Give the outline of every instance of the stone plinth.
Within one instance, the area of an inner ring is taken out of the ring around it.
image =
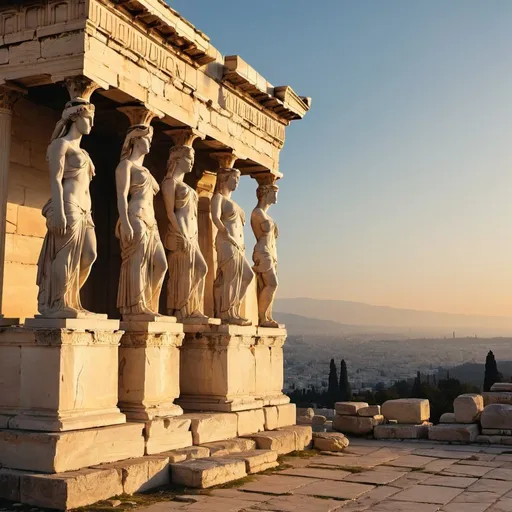
[[[263,400],[258,398],[256,370],[257,358],[255,354],[258,341],[256,327],[245,327],[229,325],[203,325],[200,331],[193,325],[184,325],[185,337],[180,353],[181,367],[180,385],[181,393],[178,402],[185,410],[195,410],[231,412],[262,408]]]
[[[285,328],[268,328],[258,327],[254,352],[256,360],[256,398],[263,400],[263,405],[268,406],[288,404],[290,400],[288,396],[284,395],[282,391],[284,383],[284,365],[283,346],[286,340],[287,332]]]
[[[0,331],[0,425],[4,428],[56,432],[98,427],[125,423],[126,419],[117,407],[118,397],[117,375],[119,342],[122,335],[117,320],[100,320],[102,329],[95,329],[95,320],[89,320],[89,331],[66,328],[12,328]],[[49,325],[55,322],[71,322],[71,320],[50,320]]]
[[[143,423],[126,423],[121,425],[64,432],[30,432],[18,430],[0,430],[0,467],[47,473],[57,473],[77,470],[95,465],[143,456],[144,450]]]
[[[131,421],[147,421],[159,417],[180,416],[184,411],[173,402],[180,394],[180,347],[183,341],[183,325],[179,323],[162,321],[152,322],[126,322],[122,321],[121,326],[125,332],[121,339],[121,345],[119,351],[119,407]]]
[[[6,318],[0,315],[0,328],[10,327],[11,326],[15,325],[19,325],[21,319],[17,318]]]
[[[191,420],[180,417],[168,417],[166,418],[157,418],[150,421],[146,422],[144,431],[145,443],[145,451],[146,455],[159,454],[171,450],[187,448],[192,446],[193,442],[192,433],[190,430]]]

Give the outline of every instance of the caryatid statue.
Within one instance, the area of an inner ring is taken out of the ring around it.
[[[216,189],[212,199],[211,206],[212,220],[218,230],[216,238],[217,264],[217,273],[214,285],[214,302],[215,316],[227,324],[244,325],[251,325],[251,321],[240,316],[240,305],[254,276],[250,265],[245,256],[244,232],[245,214],[241,207],[231,199],[232,192],[236,190],[240,177],[240,172],[233,168],[221,168],[217,173]]]
[[[278,187],[273,183],[261,183],[257,189],[257,195],[258,203],[251,216],[251,225],[257,241],[253,251],[254,271],[257,277],[258,314],[259,320],[259,326],[276,328],[280,326],[272,317],[273,302],[278,285],[277,270],[277,259],[276,240],[278,236],[278,227],[268,213],[269,207],[277,202]]]
[[[204,307],[204,295],[205,279],[208,268],[199,246],[198,229],[198,196],[195,190],[184,182],[184,176],[192,170],[194,162],[194,150],[191,145],[195,137],[191,137],[186,144],[178,144],[172,147],[169,154],[166,176],[162,183],[162,189],[168,220],[168,227],[165,239],[165,246],[168,251],[169,279],[168,283],[167,306],[168,315],[176,316],[180,322],[186,319],[205,320],[209,318],[203,313]]]
[[[149,124],[154,114],[141,107],[121,107],[120,110],[126,113],[132,122],[136,120],[141,122],[132,124],[128,130],[122,149],[120,162],[116,170],[116,184],[119,219],[116,228],[116,236],[120,239],[121,251],[121,267],[117,301],[117,305],[124,318],[143,315],[158,316],[158,304],[164,277],[167,270],[167,263],[156,220],[153,202],[154,197],[160,189],[158,184],[149,171],[143,164],[145,156],[149,153],[153,135],[153,129]]]
[[[76,97],[73,93],[80,84],[67,84],[73,99],[65,105],[63,113],[54,130],[47,152],[50,173],[51,199],[43,206],[42,214],[46,219],[47,231],[38,261],[37,284],[39,288],[38,301],[38,310],[44,318],[74,318],[93,314],[86,311],[81,305],[80,290],[86,281],[97,256],[97,246],[94,225],[91,214],[91,199],[89,189],[90,183],[95,174],[95,168],[87,152],[80,147],[82,137],[90,133],[93,125],[95,109],[89,100],[92,93],[98,86],[89,82],[86,86],[79,88],[83,94]]]

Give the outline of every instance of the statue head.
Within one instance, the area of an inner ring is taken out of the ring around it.
[[[261,185],[257,188],[256,192],[258,203],[262,202],[262,201],[269,205],[277,203],[277,198],[279,187],[273,184],[264,184],[266,185]]]
[[[141,155],[145,155],[149,153],[153,134],[153,127],[141,124],[137,125],[134,125],[129,128],[121,151],[121,160],[128,159],[136,148]]]
[[[61,118],[57,123],[51,138],[51,142],[56,139],[61,138],[67,135],[72,125],[75,124],[78,130],[81,135],[88,135],[91,131],[94,121],[95,106],[88,101],[78,97],[66,103]]]
[[[193,169],[195,150],[190,146],[183,145],[181,146],[173,146],[170,151],[167,166],[167,175],[173,176],[177,171],[181,171],[184,174],[189,172]]]
[[[220,191],[224,187],[230,191],[234,191],[237,187],[240,179],[241,174],[239,169],[229,168],[218,169],[217,174],[216,191]]]

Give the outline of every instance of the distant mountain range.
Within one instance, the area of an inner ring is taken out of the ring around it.
[[[457,337],[466,336],[512,336],[512,317],[453,314],[369,305],[362,303],[338,300],[324,300],[305,298],[291,298],[287,299],[276,299],[274,307],[278,320],[287,324],[290,331],[299,331],[303,328],[303,333],[346,334],[368,332],[383,332],[414,336],[436,335],[450,336],[454,330]]]

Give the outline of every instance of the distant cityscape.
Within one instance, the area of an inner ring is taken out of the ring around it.
[[[434,379],[440,371],[470,363],[477,369],[477,374],[469,373],[476,385],[479,381],[479,372],[483,380],[483,366],[487,352],[493,350],[498,361],[512,361],[512,338],[491,338],[487,339],[467,338],[447,338],[382,340],[368,339],[364,336],[350,337],[307,334],[309,335],[290,335],[285,346],[285,391],[290,392],[296,389],[313,389],[320,391],[327,390],[330,358],[334,358],[338,367],[342,358],[347,362],[349,380],[353,391],[375,390],[381,387],[387,387],[397,381],[402,380],[413,379],[419,370],[424,377],[430,375]]]

